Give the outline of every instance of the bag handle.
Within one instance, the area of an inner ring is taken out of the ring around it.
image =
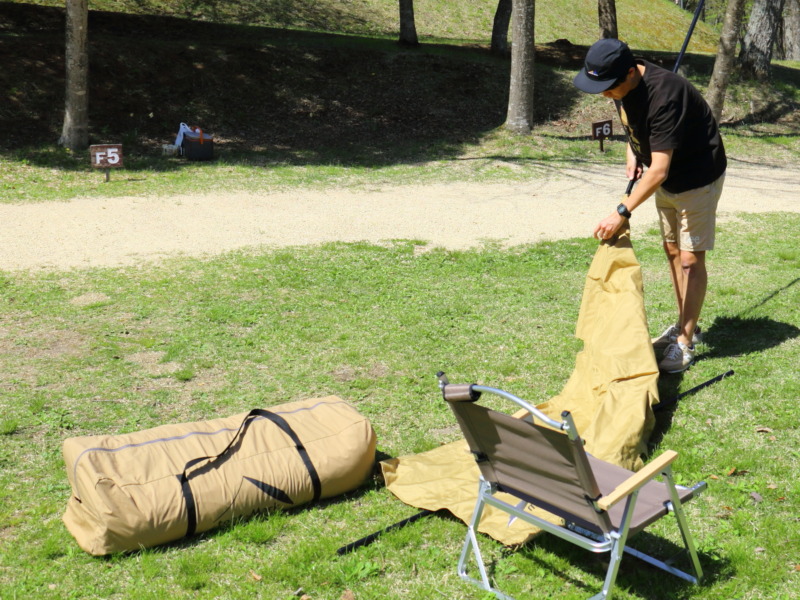
[[[191,476],[188,471],[203,461],[215,461],[221,459],[231,452],[237,441],[243,437],[252,422],[258,418],[268,419],[279,427],[293,442],[307,470],[312,483],[313,495],[312,502],[318,501],[321,496],[321,479],[308,453],[299,437],[284,418],[275,413],[261,409],[253,409],[245,417],[229,443],[219,454],[212,456],[198,457],[187,462],[182,473],[177,475],[186,504],[187,514],[187,537],[192,535],[196,532],[197,522],[197,509],[196,504],[189,480]],[[282,492],[282,498],[289,498],[286,494]]]
[[[182,145],[184,134],[188,133],[190,134],[194,133],[193,129],[185,123],[181,122],[179,126],[179,130],[175,141],[175,145],[179,147]]]

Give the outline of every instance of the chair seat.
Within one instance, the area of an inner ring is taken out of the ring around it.
[[[668,504],[671,500],[669,489],[663,481],[651,480],[639,489],[637,500],[634,506],[634,512],[628,530],[628,536],[632,537],[668,513]],[[498,485],[499,490],[510,494],[595,534],[600,535],[604,533],[598,525],[560,507],[543,501],[538,497],[508,486]],[[634,472],[593,457],[587,453],[586,455],[593,472],[598,479],[598,486],[602,496],[610,494],[620,484],[629,478]],[[608,513],[612,528],[617,531],[621,529],[626,501],[621,501],[611,507]],[[692,499],[697,490],[676,485],[676,492],[682,504]]]
[[[671,501],[669,489],[665,483],[657,480],[652,480],[640,488],[629,532],[631,537],[667,514],[667,504]],[[632,475],[631,471],[610,463],[601,460],[587,454],[590,463],[597,479],[602,494],[606,495],[613,491],[615,487]],[[614,528],[620,527],[624,510],[625,502],[619,502],[608,511]],[[694,489],[676,486],[677,494],[683,504],[694,496]],[[588,528],[595,532],[601,533],[594,525]]]

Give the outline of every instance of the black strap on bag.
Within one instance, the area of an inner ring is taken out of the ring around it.
[[[312,501],[317,502],[321,496],[321,481],[319,475],[308,454],[302,442],[286,420],[277,414],[263,409],[253,409],[245,417],[243,421],[227,446],[218,455],[195,458],[187,462],[182,473],[177,476],[180,483],[187,510],[187,537],[192,535],[196,532],[197,522],[197,507],[190,484],[190,475],[188,471],[198,464],[207,461],[215,461],[226,457],[238,441],[243,437],[251,423],[257,418],[265,418],[277,425],[293,442],[308,472],[312,483],[313,495]],[[269,485],[267,489],[247,477],[261,489],[281,501],[291,500],[285,492]]]

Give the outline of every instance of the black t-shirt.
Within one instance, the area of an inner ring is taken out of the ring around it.
[[[700,93],[683,77],[647,61],[637,59],[637,63],[645,65],[645,72],[640,84],[616,104],[630,144],[635,154],[644,165],[651,166],[651,151],[673,150],[669,173],[662,186],[667,192],[678,193],[708,185],[717,179],[725,172],[727,160],[719,129],[708,105]]]

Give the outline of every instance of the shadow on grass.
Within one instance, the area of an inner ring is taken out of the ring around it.
[[[703,335],[703,344],[709,349],[699,356],[698,361],[717,358],[738,357],[763,351],[780,345],[786,341],[800,336],[800,328],[788,323],[780,322],[767,317],[722,316],[717,318]],[[670,429],[674,413],[681,400],[721,381],[725,378],[734,374],[733,370],[726,370],[684,392],[679,392],[685,373],[661,376],[658,383],[660,402],[655,408],[657,417],[656,424],[648,443],[649,448],[657,447],[666,432]],[[786,289],[800,282],[799,277],[785,286],[771,293],[757,304],[743,311],[743,315],[762,306]]]
[[[716,317],[712,324],[703,335],[703,344],[709,349],[698,356],[697,361],[716,358],[737,357],[762,351],[779,345],[800,335],[800,328],[788,323],[779,322],[767,317],[747,317],[746,315],[762,307],[782,293],[800,283],[799,276],[782,287],[775,290],[753,305],[743,310],[738,315]],[[726,371],[713,378],[684,392],[679,392],[684,373],[659,377],[658,383],[661,402],[657,410],[662,410],[672,407],[683,397],[693,394],[733,373],[732,371]]]
[[[710,349],[699,357],[700,360],[729,357],[737,357],[765,350],[779,345],[800,335],[800,328],[788,323],[776,321],[768,317],[744,317],[736,316],[728,317],[722,316],[715,319],[711,326],[704,334],[703,342]],[[768,297],[761,304],[768,301]]]
[[[523,546],[502,547],[499,558],[507,558],[514,554],[519,554],[534,565],[537,572],[556,576],[562,583],[584,591],[587,595],[597,592],[602,585],[608,565],[608,555],[588,552],[555,536],[541,533]],[[702,596],[702,586],[727,579],[732,575],[729,562],[715,554],[711,554],[700,551],[698,555],[704,574],[704,580],[699,588],[679,578],[668,576],[662,571],[630,555],[623,556],[615,587],[627,589],[652,600],[666,600],[696,598]],[[684,551],[684,547],[670,540],[644,531],[632,539],[631,547],[663,560],[676,559],[674,566],[687,572],[691,572],[690,562]],[[417,520],[433,516],[463,524],[447,510],[433,511],[421,511],[372,535],[381,535],[402,526],[423,527],[426,525],[410,525]],[[598,585],[587,585],[585,581],[561,568],[562,560],[568,561],[571,565],[601,580]],[[498,568],[497,561],[485,565],[490,577],[502,591],[504,576]],[[536,578],[528,578],[524,587],[536,589]],[[477,571],[473,558],[467,567],[474,577]],[[480,533],[480,543],[486,542],[491,538]],[[679,530],[673,517],[666,517],[673,521],[676,538]],[[452,559],[454,569],[459,555],[454,553]],[[546,578],[546,586],[552,586],[553,577]],[[653,577],[659,578],[659,586],[653,587]],[[360,545],[347,551],[357,551]],[[484,553],[485,560],[491,553]],[[541,592],[546,592],[543,584]]]
[[[793,280],[784,286],[772,292],[763,298],[761,301],[746,309],[740,313],[745,315],[764,305],[770,301],[781,293],[787,290],[800,282],[800,277],[798,277]]]
[[[670,600],[703,597],[702,587],[730,577],[730,562],[717,556],[702,552],[697,552],[705,577],[699,587],[673,576],[630,555],[625,555],[621,561],[614,589],[625,589],[637,596],[654,600]],[[589,595],[599,592],[608,564],[608,554],[592,554],[556,537],[548,535],[540,535],[519,551],[538,566],[537,571],[550,572],[563,582]],[[663,560],[678,555],[684,548],[668,540],[645,531],[634,537],[629,545]],[[564,558],[571,564],[601,580],[598,585],[589,585],[560,568],[557,561],[541,556],[537,548],[553,554],[556,559]],[[688,572],[692,570],[686,556],[679,556],[674,566]],[[689,527],[695,537],[697,528],[689,520]],[[536,579],[530,579],[529,585],[536,590]],[[678,529],[673,517],[667,516],[673,523],[676,535]],[[498,582],[502,590],[502,577]],[[547,585],[552,585],[550,578]]]
[[[414,48],[403,47],[392,39],[193,22],[176,18],[91,11],[89,143],[123,143],[126,169],[182,169],[183,162],[161,160],[161,145],[174,141],[180,122],[199,126],[215,137],[216,153],[230,163],[377,166],[449,158],[505,123],[508,101],[510,58],[493,54],[486,47],[426,43]],[[64,97],[64,38],[63,9],[0,3],[0,25],[12,23],[17,34],[0,43],[0,88],[14,90],[5,111],[0,111],[0,129],[8,133],[0,142],[0,152],[11,160],[68,170],[85,170],[88,162],[83,155],[73,160],[54,146],[62,131]],[[573,67],[583,48],[544,45],[537,52],[535,100],[539,122],[562,119],[577,102],[580,94],[556,69]]]

